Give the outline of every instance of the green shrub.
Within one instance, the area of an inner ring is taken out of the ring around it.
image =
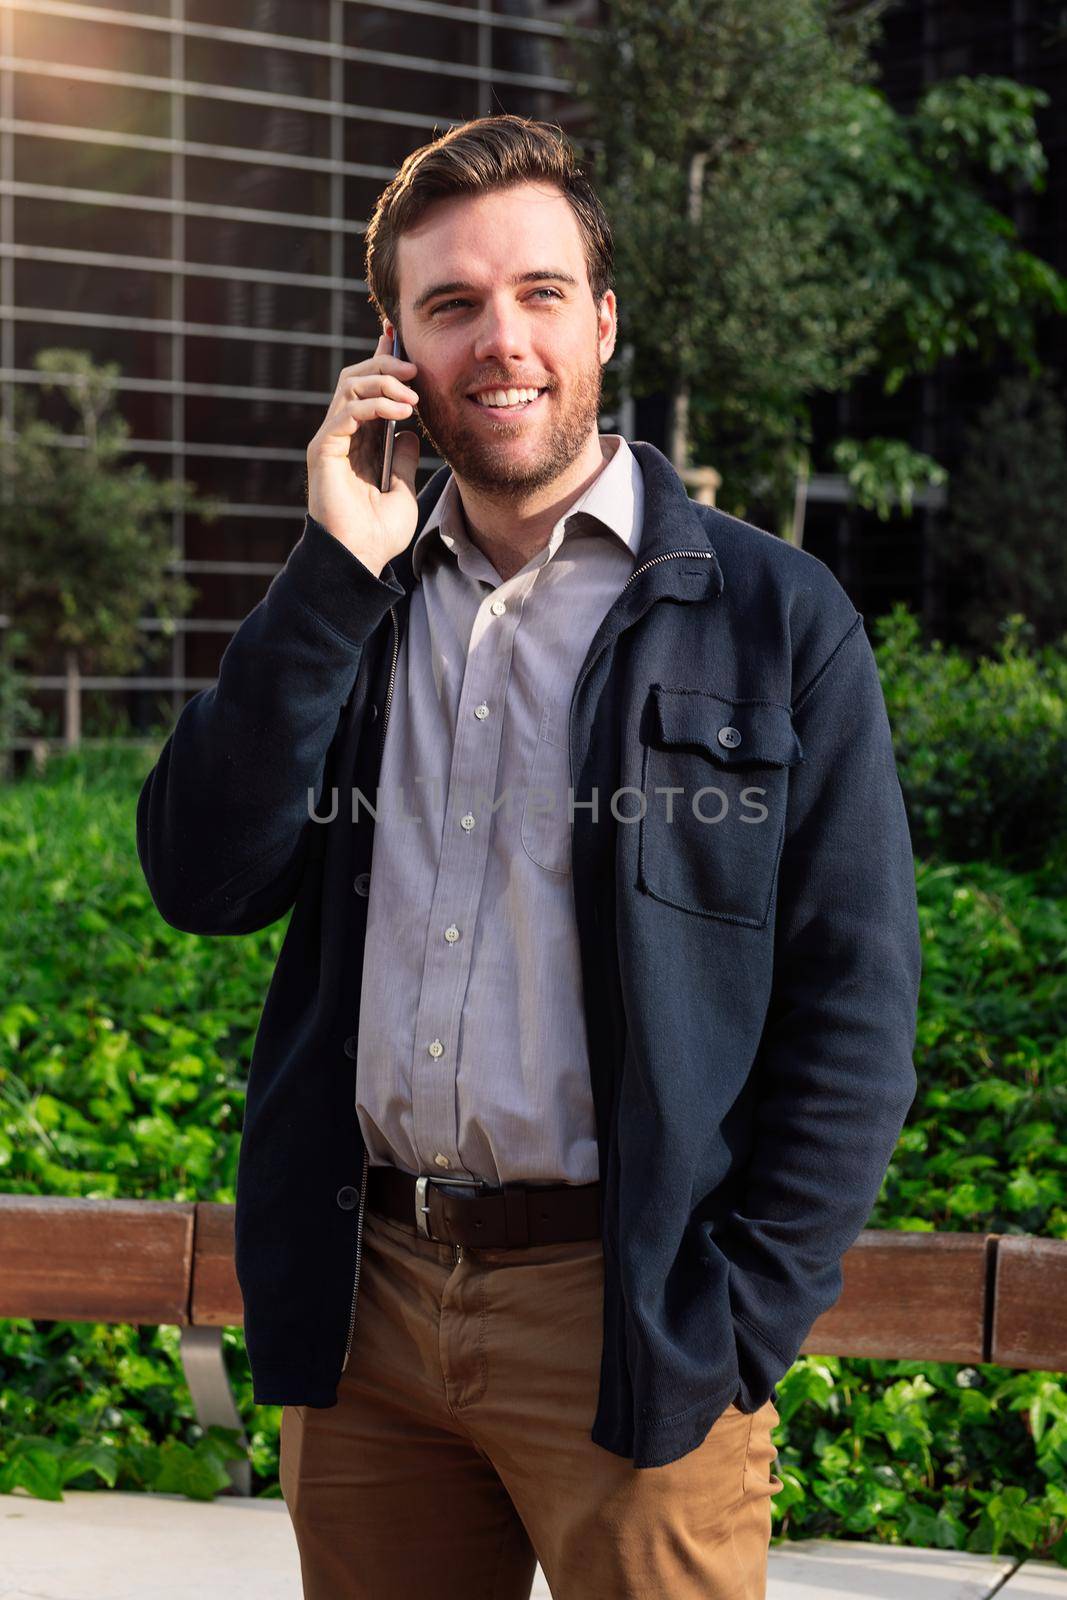
[[[288,919],[243,939],[190,938],[163,923],[152,903],[135,853],[135,797],[156,753],[104,746],[53,755],[44,774],[0,789],[0,1080],[0,1189],[16,1193],[233,1202],[247,1068],[261,1009]],[[213,1429],[206,1437],[195,1419],[182,1372],[178,1329],[18,1320],[0,1321],[0,1491],[21,1485],[34,1494],[60,1499],[63,1486],[150,1489],[210,1498],[229,1484],[223,1461],[235,1451],[233,1431]],[[254,1473],[276,1494],[278,1407],[256,1420],[241,1328],[223,1330],[225,1357],[249,1438]]]
[[[1021,616],[1008,619],[996,655],[973,658],[935,642],[922,646],[919,621],[902,602],[873,624],[872,634],[893,734],[899,774],[916,851],[959,861],[985,860],[1017,870],[1044,869],[1046,887],[1067,893],[1067,633],[1060,645],[1033,650],[1025,643],[1026,625]]]

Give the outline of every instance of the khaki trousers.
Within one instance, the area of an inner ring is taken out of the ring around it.
[[[772,1496],[783,1487],[773,1468],[778,1413],[771,1401],[749,1415],[730,1405],[697,1448],[672,1464],[643,1469],[591,1442],[602,1341],[603,1258],[600,1240],[491,1249],[455,1248],[367,1209],[364,1225],[355,1332],[336,1407],[282,1407],[279,1477],[298,1545],[305,1600],[528,1600],[538,1559],[555,1600],[765,1600]]]

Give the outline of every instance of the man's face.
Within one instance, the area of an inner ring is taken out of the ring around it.
[[[593,301],[578,222],[565,196],[553,186],[527,183],[505,190],[437,201],[398,243],[399,294],[405,352],[419,369],[412,383],[420,398],[418,417],[430,444],[464,483],[499,498],[519,500],[556,480],[580,455],[598,426],[603,366],[615,344],[615,296],[608,290],[599,309]],[[546,391],[524,411],[493,410],[470,398],[472,390],[537,388]],[[522,282],[512,281],[524,274],[538,274]]]

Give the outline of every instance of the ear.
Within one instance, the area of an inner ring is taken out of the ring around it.
[[[617,306],[614,292],[610,289],[605,292],[598,311],[598,339],[602,365],[606,365],[613,355],[617,337]]]

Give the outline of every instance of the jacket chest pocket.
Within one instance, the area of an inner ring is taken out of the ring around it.
[[[763,700],[722,697],[706,691],[652,684],[641,727],[644,810],[639,826],[639,886],[653,897],[687,911],[757,928],[767,925],[783,841],[790,769],[804,758],[788,706]]]

